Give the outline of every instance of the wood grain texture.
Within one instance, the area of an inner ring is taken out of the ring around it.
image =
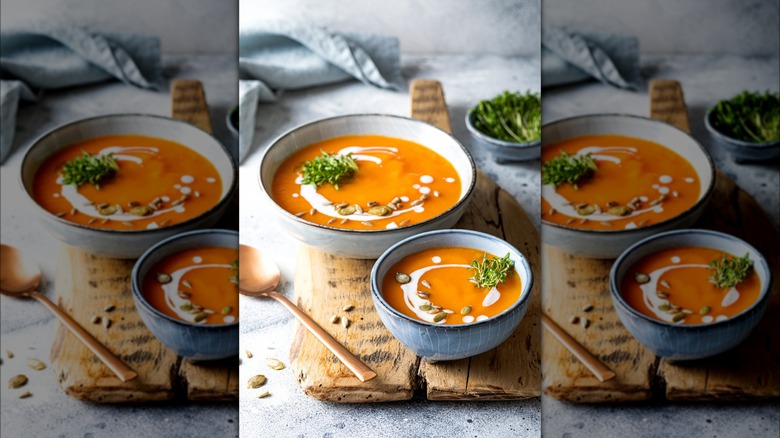
[[[158,401],[179,398],[207,401],[238,400],[238,371],[236,359],[206,363],[192,363],[178,357],[154,337],[145,326],[135,308],[130,287],[130,276],[135,261],[113,259],[91,255],[77,248],[63,246],[58,259],[55,287],[56,300],[70,315],[140,375],[136,380],[123,383],[63,326],[59,326],[51,351],[51,363],[60,385],[67,394],[79,399],[95,402],[114,403]],[[179,80],[172,84],[173,118],[187,121],[210,133],[212,131],[203,88],[199,81]],[[95,315],[113,320],[109,328],[90,322]],[[227,214],[220,224],[234,223],[238,210],[236,206],[232,214]],[[117,308],[110,313],[103,310],[112,304]]]
[[[775,280],[768,309],[760,324],[747,340],[733,350],[705,360],[673,363],[655,356],[639,344],[621,324],[612,306],[608,290],[608,276],[612,261],[594,260],[570,256],[555,248],[545,246],[543,253],[543,307],[560,325],[617,373],[615,380],[601,383],[586,370],[575,358],[550,336],[543,338],[543,387],[546,394],[558,399],[573,402],[609,402],[643,400],[653,398],[673,400],[742,400],[780,397],[780,333],[775,322],[780,309],[780,285]],[[756,201],[718,170],[714,191],[707,208],[695,227],[719,230],[745,239],[767,257],[775,277],[779,275],[777,249],[780,245],[777,231]],[[678,81],[658,80],[650,84],[651,115],[689,133],[690,127],[682,90]],[[589,318],[593,324],[586,330],[580,325],[573,325],[568,322],[573,315]],[[582,312],[582,306],[593,304],[595,309],[588,313]]]
[[[341,402],[378,402],[410,399],[418,389],[425,391],[429,400],[477,400],[518,399],[540,396],[540,298],[537,282],[526,315],[516,333],[496,349],[470,359],[432,364],[425,363],[404,347],[385,329],[374,310],[369,288],[369,277],[373,261],[355,260],[325,254],[315,249],[304,247],[299,252],[295,281],[296,303],[379,374],[376,379],[362,384],[302,326],[296,332],[290,354],[291,366],[306,394],[321,400]],[[477,182],[471,204],[456,227],[478,230],[504,238],[528,256],[538,279],[539,234],[516,201],[484,174],[478,172]],[[412,82],[412,116],[450,132],[451,126],[442,88],[438,81],[417,81]],[[332,315],[348,316],[353,324],[348,329],[327,322]],[[357,307],[350,314],[340,311],[341,307],[350,303]]]

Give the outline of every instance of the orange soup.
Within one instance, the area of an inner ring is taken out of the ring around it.
[[[36,172],[33,189],[36,202],[49,212],[73,222],[93,227],[124,230],[140,230],[162,227],[182,222],[200,215],[218,203],[222,193],[222,181],[214,165],[200,154],[183,145],[159,138],[131,135],[114,135],[95,138],[65,147],[48,158]],[[84,183],[78,186],[64,183],[63,171],[65,164],[82,157],[84,153],[99,157],[113,157],[119,169],[111,176],[99,181],[98,185]]]
[[[414,142],[384,136],[363,135],[338,137],[310,145],[289,157],[280,167],[274,176],[272,191],[274,201],[287,211],[314,223],[340,228],[364,230],[392,229],[418,223],[442,214],[457,203],[461,194],[461,181],[453,165],[443,157],[430,149]],[[328,183],[317,186],[313,184],[303,184],[302,169],[303,164],[320,156],[323,152],[341,157],[351,155],[358,166],[352,177],[338,183],[338,187]]]
[[[469,279],[474,275],[470,265],[474,260],[481,261],[485,253],[475,249],[459,247],[440,247],[422,251],[406,257],[394,265],[382,281],[382,295],[393,308],[415,319],[438,324],[466,324],[485,320],[501,313],[518,301],[522,290],[521,279],[512,267],[504,282],[490,288],[479,288]],[[488,258],[496,258],[493,254]]]
[[[546,184],[542,186],[542,211],[544,221],[585,229],[609,230],[629,229],[646,226],[661,222],[680,214],[694,205],[701,195],[700,180],[693,166],[684,158],[672,150],[659,144],[641,139],[614,135],[592,135],[576,137],[545,146],[542,153],[542,163],[548,163],[563,152],[571,156],[583,157],[588,155],[595,161],[597,168],[591,176],[578,181],[576,189],[572,184],[564,183],[557,186]]]
[[[154,308],[171,317],[188,322],[206,324],[224,324],[236,322],[238,318],[238,297],[237,268],[238,252],[237,248],[213,247],[204,247],[185,250],[167,257],[152,267],[143,282],[143,296]]]
[[[643,258],[630,269],[622,280],[620,293],[629,305],[643,314],[655,319],[672,323],[687,324],[706,324],[731,318],[747,309],[758,299],[761,288],[759,277],[750,268],[744,281],[731,288],[719,288],[709,280],[713,272],[709,264],[714,260],[720,260],[724,253],[715,249],[699,247],[680,247],[660,251]]]

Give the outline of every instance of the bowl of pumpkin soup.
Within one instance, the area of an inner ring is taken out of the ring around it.
[[[221,217],[236,186],[236,167],[229,151],[211,135],[187,123],[159,116],[136,114],[116,114],[83,119],[60,126],[39,137],[26,152],[22,163],[21,176],[22,185],[45,228],[57,238],[67,244],[79,247],[98,255],[120,258],[136,258],[156,242],[180,232],[211,226]]]
[[[559,247],[571,254],[594,258],[614,258],[635,242],[658,232],[689,227],[699,218],[713,189],[715,180],[714,166],[706,150],[688,134],[666,123],[637,116],[604,114],[575,117],[546,124],[543,128],[542,169],[542,233],[546,244]]]
[[[139,258],[132,272],[132,293],[136,308],[147,328],[164,344],[178,355],[193,360],[213,360],[236,356],[238,347],[238,232],[229,230],[209,229],[186,232],[173,236],[153,246]]]
[[[767,306],[772,278],[766,259],[751,245],[731,235],[708,230],[692,229],[665,232],[640,241],[625,251],[615,262],[610,273],[610,288],[613,305],[623,325],[643,345],[657,355],[672,360],[688,360],[705,358],[727,351],[742,342],[758,323]]]
[[[341,116],[317,121],[294,128],[272,142],[262,156],[259,172],[259,182],[266,202],[288,232],[303,243],[334,254],[356,258],[375,258],[394,243],[417,233],[453,226],[464,212],[476,181],[476,168],[470,155],[462,144],[451,135],[425,122],[398,116],[367,114]]]
[[[408,238],[392,246],[376,262],[371,273],[371,294],[377,312],[386,328],[406,347],[427,361],[456,360],[480,354],[497,346],[514,333],[526,311],[533,285],[533,275],[526,257],[510,244],[494,236],[470,230],[439,230],[424,233]]]

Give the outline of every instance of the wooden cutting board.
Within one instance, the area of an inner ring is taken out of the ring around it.
[[[139,375],[135,380],[123,383],[89,350],[60,324],[51,351],[51,367],[65,393],[80,400],[110,403],[141,402],[168,400],[177,398],[195,400],[238,400],[238,363],[236,358],[204,364],[191,363],[179,357],[160,342],[147,330],[135,308],[130,287],[130,275],[135,261],[113,259],[95,256],[76,248],[63,245],[59,255],[55,283],[55,293],[58,304],[111,351],[117,355]],[[172,83],[172,113],[174,118],[187,121],[210,133],[212,131],[203,86],[198,80],[179,80]],[[95,314],[112,321],[110,328],[90,322]],[[237,207],[234,214],[229,213],[220,225],[236,223]],[[114,310],[106,312],[107,306],[115,306]]]
[[[714,191],[709,204],[695,227],[718,230],[740,237],[756,247],[768,259],[774,278],[769,306],[759,325],[747,340],[734,349],[713,358],[683,363],[673,363],[657,357],[636,341],[620,322],[613,308],[608,288],[611,260],[596,260],[571,256],[553,247],[543,246],[543,309],[562,327],[618,374],[615,379],[601,383],[556,340],[546,333],[543,337],[543,386],[545,394],[560,400],[575,402],[613,402],[655,399],[680,400],[744,400],[780,397],[780,334],[776,322],[780,314],[780,275],[777,249],[780,245],[777,231],[758,203],[724,174],[718,171]],[[651,117],[668,122],[690,133],[688,114],[680,84],[670,80],[655,80],[650,87]],[[567,322],[574,315],[588,318],[593,322],[588,329]],[[593,305],[594,309],[587,313],[581,311],[585,305]]]
[[[494,350],[468,359],[433,364],[421,362],[418,357],[401,345],[384,327],[375,311],[370,294],[369,279],[373,261],[351,259],[330,255],[309,247],[302,247],[298,255],[295,279],[295,299],[300,307],[377,373],[378,377],[363,384],[303,327],[298,326],[290,353],[290,364],[305,394],[320,400],[339,402],[380,402],[411,399],[417,391],[425,391],[428,400],[478,400],[520,399],[540,396],[540,297],[537,282],[525,317],[515,334]],[[519,204],[486,175],[478,171],[476,188],[470,205],[456,227],[482,231],[505,239],[527,256],[534,270],[534,275],[539,279],[539,234]],[[423,120],[449,132],[451,128],[449,115],[440,82],[419,80],[411,83],[412,117]],[[352,323],[348,329],[328,323],[331,315],[347,316]],[[355,304],[355,309],[347,313],[340,310],[347,304]]]

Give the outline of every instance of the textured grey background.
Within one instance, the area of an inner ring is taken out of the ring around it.
[[[400,38],[402,51],[406,53],[483,53],[505,55],[538,55],[540,43],[540,0],[428,0],[420,1],[400,0],[392,1],[336,0],[241,0],[241,23],[250,22],[260,17],[302,21],[343,30],[393,34]]]
[[[639,37],[642,53],[703,53],[749,55],[776,55],[779,49],[778,22],[778,1],[773,0],[543,0],[543,25],[553,24],[583,31],[628,34]]]

